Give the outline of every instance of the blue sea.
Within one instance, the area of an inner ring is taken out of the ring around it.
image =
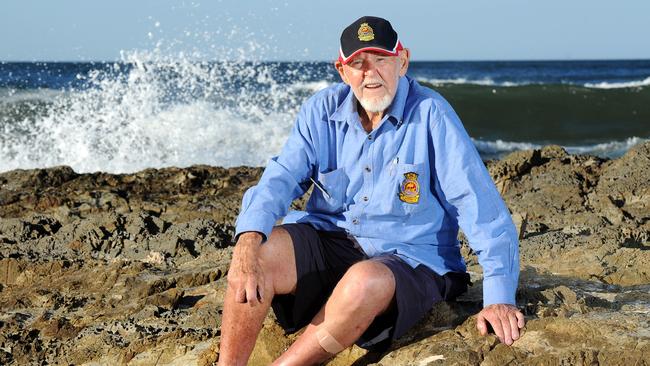
[[[312,93],[340,81],[330,62],[268,62],[192,61],[182,58],[146,58],[137,53],[118,62],[53,63],[41,62],[0,62],[0,171],[68,165],[80,172],[102,171],[116,173],[126,173],[148,168],[205,164],[229,167],[241,165],[264,166],[269,158],[279,152],[293,124],[298,107]],[[611,157],[620,156],[632,146],[650,138],[650,60],[629,61],[559,61],[411,62],[408,75],[441,93],[455,108],[484,159],[497,159],[512,151],[535,148],[548,144],[562,144],[569,152]]]

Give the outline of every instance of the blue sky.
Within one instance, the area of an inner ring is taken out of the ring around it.
[[[589,59],[650,59],[650,1],[553,0],[537,1],[516,0],[396,1],[363,1],[225,0],[221,1],[117,0],[108,1],[72,0],[3,0],[0,4],[0,61],[38,61],[120,60],[120,52],[158,49],[165,53],[194,53],[195,57],[208,59],[249,58],[268,60],[333,60],[337,55],[339,31],[361,15],[375,15],[385,17],[392,22],[404,44],[411,49],[414,60],[508,60]]]

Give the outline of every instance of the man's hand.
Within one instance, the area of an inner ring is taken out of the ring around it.
[[[513,305],[505,304],[492,304],[482,309],[477,316],[477,327],[481,335],[486,336],[488,332],[486,320],[490,323],[500,341],[505,344],[510,345],[520,337],[519,329],[524,327],[525,323],[523,314]]]
[[[257,305],[264,297],[264,274],[259,262],[259,253],[262,240],[261,234],[254,232],[246,232],[241,234],[234,249],[233,256],[227,278],[229,286],[234,290],[235,296],[235,300],[240,303],[248,303],[252,306]]]

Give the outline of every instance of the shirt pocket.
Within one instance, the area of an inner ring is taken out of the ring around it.
[[[389,214],[397,216],[409,215],[423,210],[427,205],[429,185],[428,182],[429,176],[426,163],[419,164],[397,164],[390,170],[389,185],[389,194],[386,198],[385,206]]]
[[[319,172],[317,175],[316,185],[315,183],[307,206],[309,211],[333,214],[342,213],[345,209],[345,195],[347,187],[349,183],[349,179],[343,168],[340,168],[329,172]]]

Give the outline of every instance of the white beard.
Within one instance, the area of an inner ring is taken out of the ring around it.
[[[366,98],[358,99],[361,105],[367,112],[374,113],[379,113],[384,111],[391,105],[393,98],[390,94],[386,94],[380,98]]]

